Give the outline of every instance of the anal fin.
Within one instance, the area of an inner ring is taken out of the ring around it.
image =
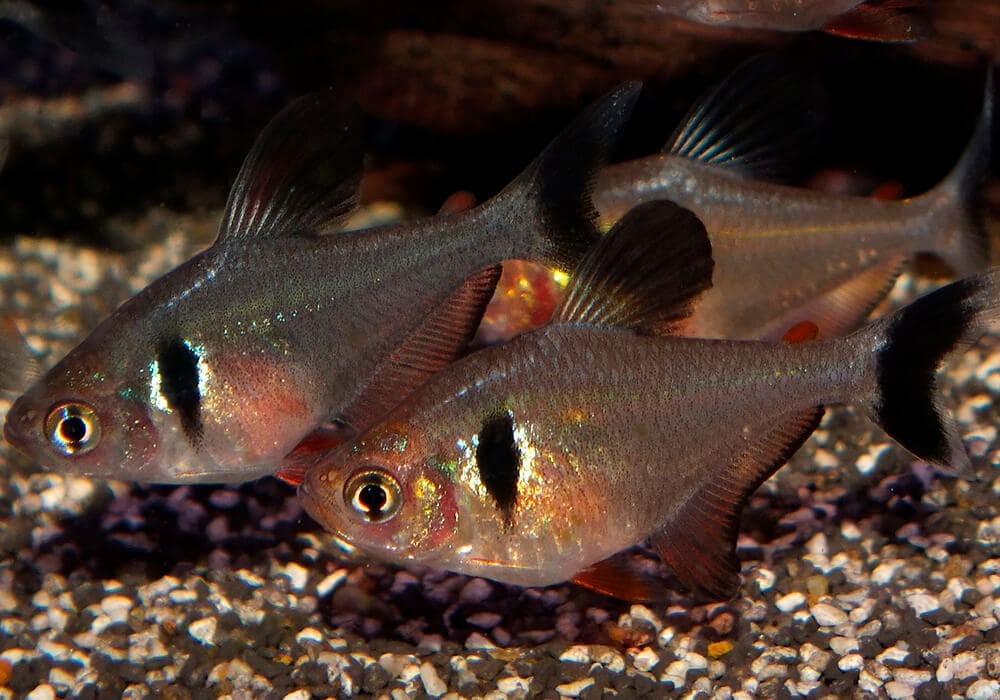
[[[842,284],[771,322],[760,337],[765,340],[784,340],[785,334],[802,321],[809,321],[817,326],[822,337],[829,338],[841,336],[858,328],[868,317],[881,300],[887,295],[904,267],[907,259],[899,255],[861,272]]]
[[[652,537],[652,543],[683,584],[696,596],[712,600],[726,600],[735,595],[739,587],[739,566],[736,554],[736,543],[741,512],[750,495],[796,451],[814,431],[823,413],[823,408],[813,408],[803,412],[784,416],[755,439],[748,440],[745,447],[718,473],[706,477],[705,482],[679,509],[669,523]]]
[[[474,335],[501,274],[501,265],[495,265],[484,269],[467,279],[441,306],[438,310],[430,315],[377,370],[367,388],[338,418],[355,430],[362,432],[409,395],[432,375],[458,358]]]
[[[833,19],[823,27],[823,31],[841,37],[893,43],[915,42],[930,37],[931,31],[923,17],[903,11],[920,3],[913,0],[886,0],[882,2],[862,3],[848,12]]]
[[[666,598],[664,584],[634,570],[616,554],[614,557],[597,562],[577,574],[571,581],[575,584],[618,599],[633,602],[652,602],[661,601]]]

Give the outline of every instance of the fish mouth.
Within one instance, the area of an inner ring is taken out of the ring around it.
[[[298,494],[303,508],[330,536],[336,546],[347,554],[352,554],[358,551],[358,548],[324,518],[320,517],[324,506],[323,499],[312,490],[310,477],[306,477],[298,488]]]

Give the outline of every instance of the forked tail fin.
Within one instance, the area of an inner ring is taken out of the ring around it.
[[[954,282],[871,324],[854,335],[867,349],[874,348],[876,353],[875,376],[877,387],[867,406],[873,420],[914,455],[943,470],[966,477],[974,474],[955,422],[939,405],[936,387],[936,372],[943,363],[966,349],[1000,318],[1000,269],[993,270]]]

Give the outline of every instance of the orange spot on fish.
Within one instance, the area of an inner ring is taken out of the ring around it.
[[[792,343],[796,343],[814,340],[818,338],[819,334],[819,329],[816,323],[808,320],[804,320],[797,323],[787,330],[781,339],[785,342]]]

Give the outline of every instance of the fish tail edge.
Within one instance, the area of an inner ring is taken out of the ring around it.
[[[1000,268],[957,281],[921,298],[890,316],[872,324],[859,334],[875,334],[866,338],[866,347],[876,347],[875,372],[878,389],[868,408],[872,419],[912,454],[945,472],[966,478],[974,478],[974,473],[955,421],[940,404],[937,397],[936,374],[940,366],[969,347],[1000,318]]]

